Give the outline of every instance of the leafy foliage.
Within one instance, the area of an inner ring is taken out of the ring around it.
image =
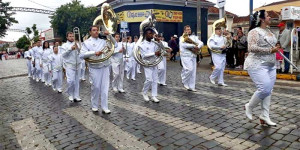
[[[70,3],[68,3],[57,8],[56,11],[53,16],[50,16],[51,22],[50,20],[51,26],[57,34],[59,36],[66,40],[66,32],[71,31],[72,31],[74,27],[79,27],[82,36],[86,34],[87,33],[89,28],[92,24],[98,13],[97,8],[95,7],[84,7],[81,3],[80,5],[80,1],[73,1]]]

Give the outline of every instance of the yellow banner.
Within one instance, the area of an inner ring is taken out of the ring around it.
[[[154,13],[158,22],[183,22],[183,12],[181,11],[168,10],[164,10],[154,9]]]
[[[123,11],[116,14],[119,16],[120,21],[133,22],[141,22],[147,18],[151,13],[151,9],[146,9],[148,10],[137,10]],[[181,11],[167,10],[153,9],[153,13],[155,14],[157,21],[158,22],[182,22],[183,20],[183,12]]]

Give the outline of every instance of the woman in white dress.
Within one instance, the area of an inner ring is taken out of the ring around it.
[[[252,109],[258,105],[258,103],[261,103],[261,115],[259,116],[261,124],[266,124],[271,126],[275,126],[277,124],[270,120],[269,115],[269,110],[271,98],[271,94],[274,84],[276,80],[276,68],[275,64],[276,60],[275,54],[279,49],[275,47],[277,40],[274,34],[267,28],[270,23],[270,18],[271,18],[265,10],[261,10],[254,13],[248,35],[248,48],[249,54],[245,61],[244,65],[244,69],[248,71],[249,74],[257,89],[251,98],[249,103],[245,104],[245,112],[247,117],[252,121]]]

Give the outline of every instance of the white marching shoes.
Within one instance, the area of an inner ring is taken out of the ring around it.
[[[263,124],[261,125],[266,124],[270,126],[276,126],[277,124],[271,121],[269,117],[269,110],[270,106],[271,96],[267,96],[262,102],[261,100],[261,105],[262,111],[260,117],[259,115],[260,121],[260,123]]]
[[[158,97],[153,96],[152,99],[155,103],[158,103],[160,101],[156,98]]]
[[[212,80],[210,76],[209,78],[210,82],[215,85],[216,83],[213,79]]]
[[[150,100],[147,94],[142,93],[144,100],[147,102]]]
[[[248,119],[252,120],[252,109],[256,106],[257,106],[258,103],[262,101],[261,100],[257,95],[258,94],[254,93],[249,102],[250,103],[245,104],[245,113]]]

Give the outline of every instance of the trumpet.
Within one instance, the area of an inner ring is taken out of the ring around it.
[[[80,31],[78,27],[74,27],[73,29],[74,37],[75,45],[78,49],[79,54],[80,53],[81,45],[81,40]]]

